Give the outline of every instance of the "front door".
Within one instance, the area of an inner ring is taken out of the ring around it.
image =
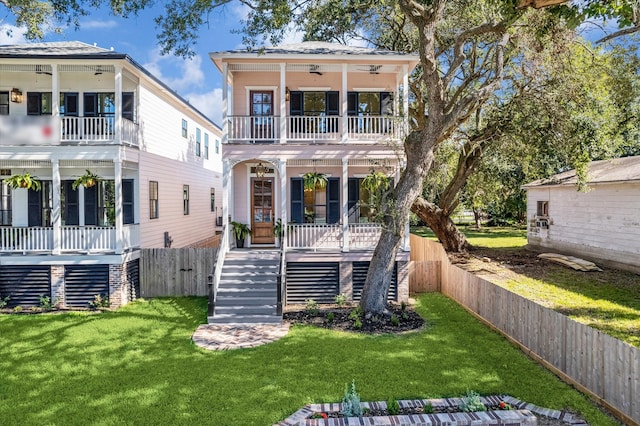
[[[252,178],[251,184],[252,190],[251,196],[252,204],[252,227],[251,240],[252,244],[274,244],[274,239],[273,228],[274,224],[273,211],[273,190],[274,178],[267,177],[263,178]]]

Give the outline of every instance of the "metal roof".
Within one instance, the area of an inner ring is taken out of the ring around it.
[[[615,183],[630,182],[640,181],[640,156],[633,156],[606,160],[593,161],[589,165],[587,183],[590,184]],[[549,178],[537,180],[523,186],[524,189],[549,186],[572,186],[577,184],[577,178],[575,169],[569,171],[557,174]]]

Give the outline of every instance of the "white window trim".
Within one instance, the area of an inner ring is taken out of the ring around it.
[[[274,112],[276,109],[276,105],[279,105],[278,92],[278,86],[245,86],[246,107],[246,111],[245,115],[250,116],[251,113],[250,110],[251,103],[250,94],[251,91],[272,91],[273,95],[273,104]],[[277,110],[279,111],[279,107]]]

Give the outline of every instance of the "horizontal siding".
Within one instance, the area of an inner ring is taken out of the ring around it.
[[[8,296],[10,298],[7,302],[7,307],[24,306],[39,306],[40,302],[40,296],[46,296],[51,297],[50,280],[50,266],[0,266],[0,298],[4,298]]]
[[[71,266],[67,265],[65,268],[65,274],[64,278],[65,282],[65,305],[73,307],[89,307],[89,302],[93,301],[96,295],[107,297],[109,296],[109,265],[85,265]]]

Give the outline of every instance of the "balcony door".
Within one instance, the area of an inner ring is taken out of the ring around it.
[[[250,113],[252,138],[256,141],[268,141],[274,139],[273,112],[273,91],[250,91]]]
[[[274,178],[269,177],[263,178],[252,178],[251,185],[252,214],[251,235],[251,240],[252,244],[274,244],[275,240],[273,232],[274,221],[273,214],[273,202],[274,196],[273,192],[274,182]]]

